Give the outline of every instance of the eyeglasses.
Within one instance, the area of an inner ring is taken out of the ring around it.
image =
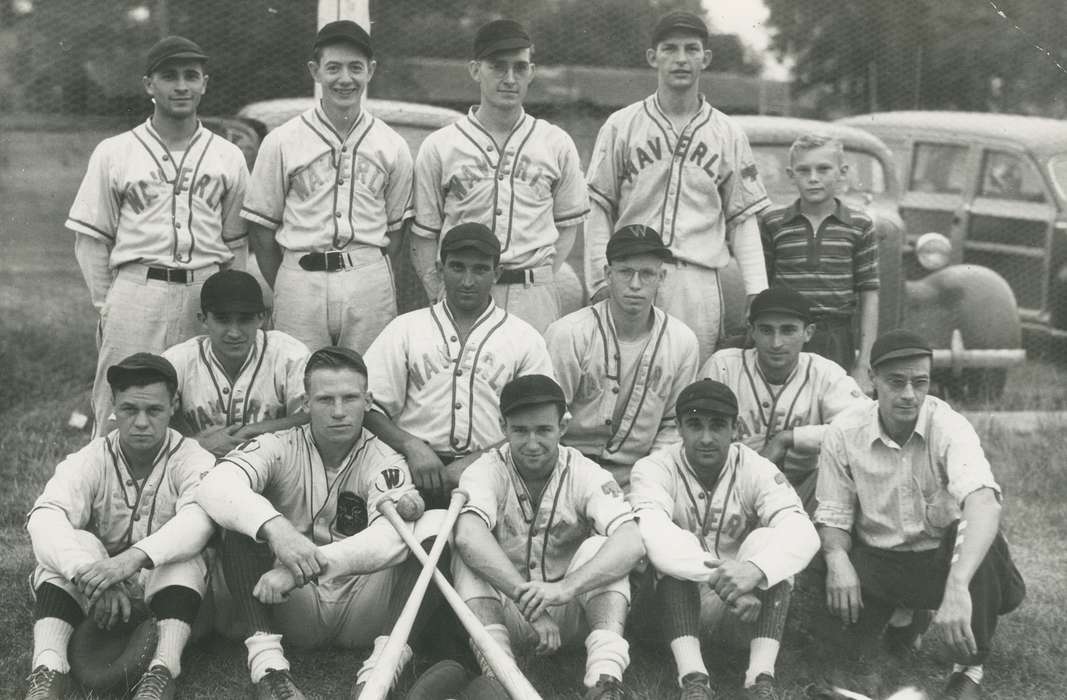
[[[501,60],[485,61],[489,66],[490,70],[495,77],[502,79],[507,77],[512,72],[516,78],[524,78],[529,77],[533,70],[533,64],[525,61],[520,61],[512,62]]]
[[[610,273],[621,281],[630,282],[636,273],[639,280],[642,285],[647,285],[652,283],[659,278],[659,271],[654,269],[647,269],[649,268],[640,269],[628,267],[619,267],[611,266],[609,269]]]

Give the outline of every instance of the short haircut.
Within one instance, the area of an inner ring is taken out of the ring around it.
[[[806,133],[797,137],[790,147],[789,152],[789,162],[791,167],[796,158],[796,154],[800,151],[809,151],[826,146],[830,146],[834,151],[838,159],[839,163],[843,162],[844,154],[844,148],[841,140],[824,133]]]
[[[304,383],[305,391],[309,390],[309,381],[312,374],[319,370],[330,370],[347,369],[357,373],[367,379],[368,375],[366,365],[361,355],[355,351],[344,347],[330,346],[319,349],[310,356],[306,364],[304,372]]]
[[[474,249],[474,248],[463,247],[458,249],[454,249],[449,251],[442,251],[441,256],[442,265],[446,263],[449,254],[457,253],[464,250],[472,250],[481,255],[486,255],[487,257],[491,257],[491,263],[494,268],[500,264],[500,255],[489,256],[482,252]]]
[[[541,403],[521,405],[502,415],[503,419],[506,423],[509,417],[520,411],[532,408],[538,408],[545,405],[554,405],[557,409],[558,420],[562,420],[567,412],[566,404],[556,401],[547,400]]]
[[[346,45],[350,46],[361,53],[367,61],[368,65],[374,59],[367,55],[365,51],[360,47],[349,41],[343,39],[339,39],[314,48],[311,58],[312,61],[317,64],[321,63],[322,52],[326,48],[339,45]]]
[[[170,397],[175,397],[177,390],[177,384],[164,377],[159,373],[150,369],[141,370],[126,370],[110,384],[112,391],[114,395],[133,387],[146,387],[158,383],[164,384]]]

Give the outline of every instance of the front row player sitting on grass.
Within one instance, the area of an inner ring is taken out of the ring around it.
[[[629,643],[622,637],[630,598],[628,575],[644,553],[631,511],[612,475],[576,450],[558,444],[568,422],[563,391],[550,377],[535,374],[519,377],[503,387],[499,401],[506,444],[488,451],[462,474],[459,485],[470,497],[457,520],[454,536],[458,556],[453,559],[454,586],[494,638],[510,654],[512,643],[535,646],[537,654],[549,654],[584,637],[586,650],[585,699],[623,699],[622,676],[629,663]],[[487,664],[479,659],[486,675],[492,675]]]
[[[972,425],[942,401],[928,395],[933,350],[923,338],[909,331],[895,330],[878,337],[871,350],[871,376],[878,402],[858,405],[839,415],[827,430],[820,455],[816,515],[826,566],[826,599],[830,612],[852,626],[845,648],[860,652],[861,661],[871,642],[888,622],[887,641],[898,639],[897,646],[908,646],[923,628],[893,614],[896,605],[922,612],[936,610],[933,621],[958,661],[940,697],[949,700],[979,698],[984,659],[988,656],[998,617],[1017,608],[1025,594],[1025,585],[1010,556],[1007,543],[999,532],[1001,492]],[[912,639],[900,640],[906,628],[911,628]]]
[[[357,689],[375,663],[421,569],[394,528],[376,510],[381,499],[419,499],[404,459],[363,428],[363,417],[371,402],[365,364],[357,352],[345,348],[328,347],[311,354],[305,369],[306,406],[310,424],[260,436],[224,457],[205,479],[196,499],[223,529],[222,567],[236,614],[247,627],[248,665],[258,698],[304,698],[292,679],[281,644],[282,636],[301,647],[375,648],[357,675]],[[414,522],[415,537],[421,541],[437,533],[444,511],[431,511]],[[436,587],[430,588],[412,634],[414,640],[440,600]]]
[[[169,362],[157,355],[137,353],[108,368],[105,376],[112,389],[117,430],[98,438],[60,463],[30,512],[27,525],[37,563],[32,579],[35,597],[33,667],[26,700],[58,700],[65,697],[69,678],[68,645],[74,630],[88,613],[102,629],[130,619],[132,600],[143,599],[158,621],[158,645],[149,667],[136,686],[133,697],[138,700],[174,697],[174,680],[181,672],[180,660],[206,588],[207,568],[201,554],[215,527],[192,497],[203,473],[211,469],[215,459],[197,444],[167,427],[176,406],[176,374]]]
[[[657,574],[652,619],[659,620],[675,660],[683,699],[712,698],[713,694],[700,646],[700,637],[709,631],[749,643],[749,664],[744,683],[746,697],[775,700],[774,671],[792,592],[792,576],[801,571],[818,551],[818,537],[794,489],[774,465],[743,444],[732,443],[738,410],[736,397],[728,387],[714,380],[700,380],[684,388],[675,406],[682,443],[639,460],[632,471],[630,497],[648,557]]]

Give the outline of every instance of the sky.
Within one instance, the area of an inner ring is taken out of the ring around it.
[[[764,56],[764,78],[784,80],[789,79],[790,67],[777,60],[775,56],[766,50],[771,40],[765,22],[769,12],[761,0],[704,0],[703,4],[708,17],[715,31],[726,33],[735,33],[741,36],[745,43]]]

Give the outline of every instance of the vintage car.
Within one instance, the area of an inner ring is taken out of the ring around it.
[[[1028,337],[1067,339],[1067,122],[1026,116],[982,113],[903,111],[854,116],[839,121],[875,134],[889,146],[904,177],[900,208],[910,243],[926,232],[939,232],[951,240],[951,262],[986,266],[1008,281],[1018,302],[1018,313]],[[909,280],[921,278],[926,272],[909,260],[906,268]]]
[[[935,347],[936,378],[945,391],[955,396],[998,397],[1005,383],[1006,367],[1022,362],[1021,331],[1013,291],[999,274],[986,266],[953,264],[948,239],[937,234],[918,239],[906,235],[907,224],[898,207],[901,195],[897,165],[888,147],[876,137],[855,127],[787,117],[737,116],[733,117],[746,132],[763,182],[776,205],[788,204],[798,196],[786,173],[789,146],[800,133],[823,132],[842,140],[849,171],[839,196],[847,205],[867,210],[875,220],[879,239],[880,293],[880,330],[901,326],[921,332]],[[906,274],[905,260],[913,257],[926,274],[914,279]]]

